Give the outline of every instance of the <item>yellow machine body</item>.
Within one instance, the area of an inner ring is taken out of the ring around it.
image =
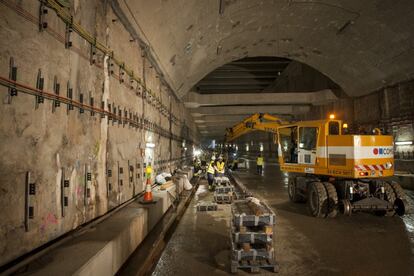
[[[278,127],[277,136],[280,167],[282,171],[347,178],[375,178],[388,177],[394,175],[393,137],[386,135],[350,135],[342,134],[342,122],[338,120],[322,120],[320,121],[309,121],[288,125]],[[297,158],[292,161],[289,150],[289,141],[297,140]]]
[[[230,142],[247,133],[257,130],[274,133],[278,144],[278,152],[281,171],[347,178],[379,178],[392,176],[394,172],[393,137],[388,135],[349,135],[343,133],[342,121],[333,119],[310,121],[302,121],[294,123],[288,123],[275,116],[267,114],[254,114],[228,130],[226,134],[226,141]],[[292,158],[292,145],[296,140],[296,159]]]

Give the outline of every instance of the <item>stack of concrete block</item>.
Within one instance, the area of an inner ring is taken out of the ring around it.
[[[217,203],[211,202],[207,202],[201,201],[196,205],[197,211],[217,211],[218,208]]]
[[[225,203],[230,203],[232,202],[234,198],[234,194],[235,190],[233,185],[231,185],[229,179],[226,177],[215,177],[215,180],[214,178],[216,184],[215,188],[214,197],[215,202],[222,204]]]
[[[218,177],[214,177],[214,183],[216,186],[219,185],[230,185],[230,181],[228,177],[224,176],[216,176]]]
[[[248,269],[252,272],[259,272],[260,268],[266,268],[276,272],[278,271],[278,266],[275,260],[273,244],[273,234],[275,222],[275,214],[267,205],[262,202],[248,198],[249,199],[235,201],[232,205],[232,216],[231,239],[232,248],[231,257],[231,272],[236,273],[238,269]]]
[[[214,195],[214,201],[219,204],[228,204],[232,203],[233,199],[233,193],[219,193],[215,192]]]

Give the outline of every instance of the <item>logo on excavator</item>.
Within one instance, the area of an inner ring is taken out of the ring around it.
[[[374,148],[373,150],[373,154],[376,155],[389,155],[393,153],[393,149],[391,148]]]

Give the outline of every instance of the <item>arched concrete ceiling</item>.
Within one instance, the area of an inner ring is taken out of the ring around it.
[[[369,93],[386,85],[414,77],[414,39],[412,29],[414,25],[414,0],[395,0],[391,1],[377,0],[323,0],[319,1],[279,0],[268,1],[236,0],[118,0],[119,4],[133,27],[150,47],[152,53],[160,66],[165,78],[180,97],[184,96],[194,85],[215,68],[232,61],[248,56],[272,56],[285,57],[308,64],[332,79],[350,96],[357,96]]]

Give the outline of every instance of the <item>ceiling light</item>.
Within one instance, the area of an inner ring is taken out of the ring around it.
[[[154,148],[155,146],[155,144],[153,143],[146,143],[146,147],[149,148]]]
[[[413,141],[398,141],[394,143],[397,145],[412,145],[413,143]]]

